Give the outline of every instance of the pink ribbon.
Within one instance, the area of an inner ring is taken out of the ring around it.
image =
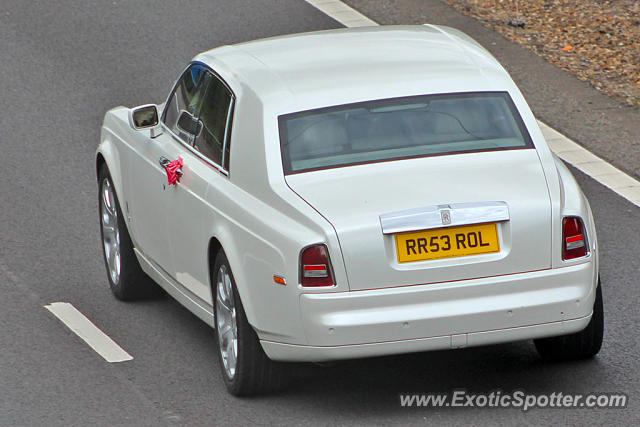
[[[179,182],[182,175],[183,160],[181,157],[176,160],[170,162],[165,168],[167,175],[169,185],[175,185]]]

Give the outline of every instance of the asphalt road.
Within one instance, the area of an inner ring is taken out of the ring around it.
[[[1,0],[0,7],[0,87],[2,111],[0,123],[0,425],[97,425],[404,424],[617,424],[637,425],[640,421],[640,375],[638,322],[640,210],[584,175],[576,174],[591,202],[596,218],[601,248],[601,274],[604,286],[606,333],[603,350],[595,360],[549,365],[538,360],[531,342],[340,363],[328,368],[297,366],[298,380],[284,393],[242,400],[227,395],[219,375],[212,329],[168,297],[132,304],[117,302],[110,294],[101,257],[98,229],[94,155],[103,113],[112,106],[162,101],[179,71],[195,53],[219,45],[279,34],[338,27],[336,23],[301,0],[165,1],[43,1]],[[532,393],[624,392],[631,397],[627,409],[550,409],[404,408],[399,406],[399,392],[449,392],[457,388],[475,392],[522,389]],[[69,301],[135,357],[132,361],[109,365],[42,307],[53,301]],[[535,114],[552,117],[557,128],[580,129],[575,120],[588,120],[575,111],[564,121],[536,91]],[[381,3],[369,12],[376,21],[387,15],[404,23],[415,2]],[[556,79],[552,71],[538,78],[542,94]],[[456,15],[438,0],[429,3],[435,9]],[[617,141],[626,137],[613,129],[605,136]],[[508,48],[518,70],[518,49]],[[535,92],[535,82],[526,81],[527,90]],[[633,114],[615,109],[612,116]],[[497,37],[485,29],[485,37]],[[447,21],[446,13],[435,17]]]

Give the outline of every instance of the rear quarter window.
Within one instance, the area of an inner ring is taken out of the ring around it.
[[[282,157],[286,174],[375,162],[440,155],[485,151],[533,148],[530,137],[514,104],[506,91],[428,95],[372,101],[311,110],[279,116],[279,123]]]

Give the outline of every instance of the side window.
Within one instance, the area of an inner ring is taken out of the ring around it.
[[[193,64],[182,75],[168,100],[163,113],[163,121],[168,128],[174,133],[186,141],[191,142],[192,136],[181,129],[178,125],[178,119],[182,111],[186,111],[192,115],[196,116],[202,102],[203,95],[206,89],[208,80],[211,78],[205,67],[198,64]]]
[[[204,97],[200,110],[199,118],[203,126],[201,132],[195,137],[194,148],[214,162],[228,170],[228,142],[225,147],[225,139],[227,136],[227,127],[232,100],[232,94],[222,81],[216,77],[212,76]],[[223,163],[223,152],[225,149],[224,159]]]

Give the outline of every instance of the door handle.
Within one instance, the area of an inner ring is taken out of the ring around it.
[[[164,168],[167,175],[168,183],[171,185],[175,185],[179,182],[181,177],[183,176],[183,172],[182,168],[183,164],[183,160],[180,156],[177,160],[171,161],[164,156],[160,156],[158,161],[160,165]]]
[[[172,163],[170,160],[163,156],[160,156],[159,161],[159,163],[164,169]],[[177,168],[175,171],[176,174],[182,176],[183,174],[183,172],[181,168]]]
[[[170,160],[163,156],[160,156],[159,159],[159,164],[164,168],[166,168],[171,162]]]

